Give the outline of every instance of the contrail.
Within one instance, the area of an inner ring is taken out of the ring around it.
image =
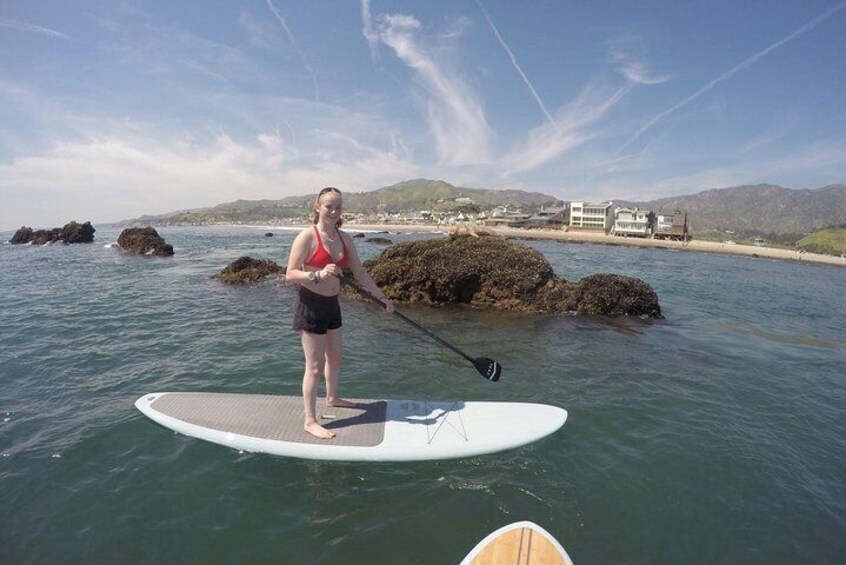
[[[480,0],[475,0],[478,6],[490,27],[501,45],[507,53],[511,60],[512,64],[520,75],[541,109],[543,113],[558,133],[562,133],[557,124],[545,106],[543,102],[528,78],[520,66],[511,50],[498,31]]]
[[[293,35],[287,24],[285,19],[274,5],[271,0],[265,0],[269,8],[276,17],[287,35],[301,62],[307,71],[311,74],[314,85],[315,93],[315,100],[319,102],[319,90],[316,73],[309,64],[305,55],[297,44]]]
[[[25,32],[31,32],[66,39],[72,39],[70,36],[61,32],[40,26],[23,22],[12,20],[0,20],[0,27],[5,27]]]
[[[706,85],[685,99],[653,118],[636,132],[617,152],[619,154],[627,148],[646,132],[665,117],[690,103],[712,89],[718,84],[727,80],[739,72],[751,66],[761,58],[776,49],[811,30],[823,21],[842,9],[846,6],[846,2],[842,2],[826,12],[818,16],[785,37],[769,46],[711,81]]]

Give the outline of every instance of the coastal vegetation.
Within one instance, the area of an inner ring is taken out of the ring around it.
[[[796,248],[804,252],[841,256],[846,256],[846,223],[840,226],[824,229],[810,234],[799,240],[796,244]]]

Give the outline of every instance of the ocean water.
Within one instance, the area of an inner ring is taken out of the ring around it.
[[[493,357],[505,367],[501,382],[486,382],[468,363],[395,318],[360,303],[344,301],[346,352],[341,391],[348,397],[417,398],[545,402],[565,407],[571,416],[559,433],[523,448],[470,459],[406,464],[313,462],[240,452],[174,434],[137,413],[132,403],[147,391],[172,390],[299,394],[302,369],[301,349],[290,324],[294,291],[277,281],[241,288],[226,287],[209,278],[242,254],[284,263],[294,232],[222,228],[164,228],[159,231],[177,250],[173,258],[127,256],[112,246],[119,230],[99,227],[94,245],[0,246],[0,563],[207,563],[456,564],[484,535],[508,522],[533,520],[555,535],[577,563],[843,563],[846,543],[846,269],[699,253],[533,241],[561,276],[571,280],[602,271],[644,278],[656,291],[667,319],[656,322],[514,315],[453,308],[405,308],[405,313],[473,356]],[[383,248],[358,240],[359,254],[370,258]],[[389,235],[395,241],[428,235]]]

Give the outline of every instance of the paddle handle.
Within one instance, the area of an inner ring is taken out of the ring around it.
[[[472,363],[475,363],[475,359],[466,354],[451,344],[417,323],[400,312],[395,309],[393,313],[402,319],[406,322],[427,335],[439,343],[443,346],[460,355]]]
[[[406,316],[396,309],[392,312],[404,321],[417,329],[436,341],[443,346],[460,355],[470,362],[475,364],[476,360],[432,332]],[[340,280],[377,303],[384,308],[387,306],[379,299],[371,293],[357,284],[350,278],[344,275],[338,275]]]

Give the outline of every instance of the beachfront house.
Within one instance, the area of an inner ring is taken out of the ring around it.
[[[652,224],[654,219],[654,215],[651,211],[634,208],[618,207],[615,212],[615,218],[611,233],[616,236],[629,237],[627,236],[643,237],[645,238],[652,234]]]
[[[530,216],[521,211],[513,211],[504,206],[501,206],[496,208],[484,222],[484,225],[493,227],[497,226],[504,227],[520,227],[527,222]]]
[[[569,218],[568,213],[569,209],[564,205],[559,207],[543,207],[535,214],[530,217],[525,223],[526,227],[536,228],[561,229],[568,224]]]
[[[690,239],[690,235],[687,214],[678,210],[674,210],[670,212],[659,212],[656,216],[653,238],[658,239],[668,239],[684,241]]]
[[[578,201],[570,202],[570,209],[569,228],[572,230],[586,230],[601,231],[608,233],[612,226],[614,220],[611,201],[596,203]]]

